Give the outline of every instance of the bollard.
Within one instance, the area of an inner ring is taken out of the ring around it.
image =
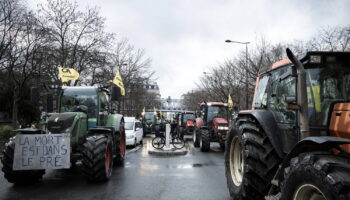
[[[165,149],[170,149],[170,124],[166,124],[165,138],[166,142]]]

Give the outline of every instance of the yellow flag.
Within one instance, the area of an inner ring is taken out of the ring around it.
[[[228,98],[228,104],[227,104],[229,109],[231,110],[233,107],[233,102],[231,97],[229,93]]]
[[[80,75],[79,74],[75,69],[69,68],[58,67],[59,73],[59,78],[61,79],[62,83],[68,82],[68,81],[72,80],[76,80],[78,79]]]
[[[115,76],[113,80],[113,83],[119,87],[121,91],[121,95],[124,96],[125,96],[125,90],[124,85],[122,81],[121,75],[120,75],[119,71],[118,71]]]
[[[157,111],[155,107],[153,107],[153,108],[154,113],[158,112]]]

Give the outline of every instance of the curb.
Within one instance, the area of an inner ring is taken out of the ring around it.
[[[160,150],[152,149],[154,150],[149,150],[148,153],[152,155],[167,156],[173,156],[182,155],[186,155],[188,151],[184,149],[178,150]]]

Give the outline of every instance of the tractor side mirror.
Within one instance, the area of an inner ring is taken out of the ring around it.
[[[287,102],[287,109],[290,110],[298,110],[299,108],[299,107],[296,102],[296,97],[294,96],[290,96],[288,97],[289,96],[285,97],[285,101]]]
[[[37,87],[32,87],[30,91],[30,99],[32,103],[35,103],[39,101],[39,92]]]
[[[121,98],[122,94],[121,96],[121,91],[119,87],[115,86],[112,86],[111,91],[111,100],[113,101],[117,101]]]

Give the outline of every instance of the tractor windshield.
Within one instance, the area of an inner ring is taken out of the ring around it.
[[[307,95],[308,93],[308,113],[311,126],[325,126],[327,125],[330,108],[332,103],[339,102],[350,101],[350,69],[349,60],[339,58],[336,61],[336,57],[326,57],[332,62],[322,63],[315,65],[311,68],[306,69]]]
[[[189,120],[195,120],[195,114],[191,113],[185,113],[183,116],[183,121],[182,119],[183,123],[184,123],[188,121]]]
[[[81,106],[82,105],[87,107],[88,109],[88,114],[87,112],[88,117],[96,117],[97,115],[97,93],[95,88],[85,88],[77,87],[75,88],[65,88],[62,93],[60,104],[60,112],[76,112],[77,106]]]
[[[228,112],[227,111],[227,107],[225,106],[209,106],[208,109],[208,115],[207,120],[208,122],[212,122],[214,118],[222,118],[227,119]]]
[[[153,121],[154,119],[154,113],[152,112],[146,112],[144,117],[146,121]]]

